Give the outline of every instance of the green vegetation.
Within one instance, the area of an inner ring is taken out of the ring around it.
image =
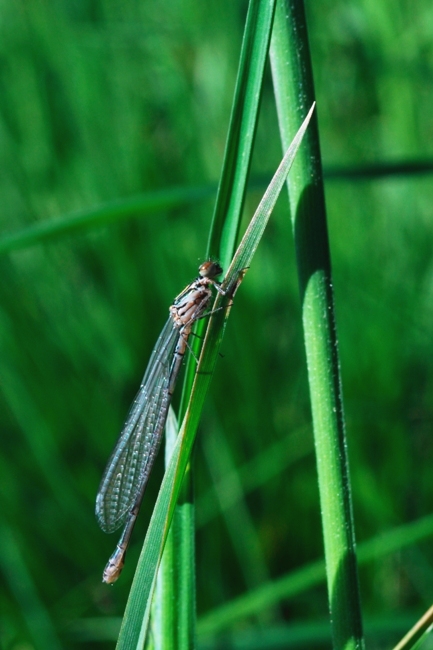
[[[112,589],[101,584],[101,571],[118,538],[101,533],[93,516],[94,498],[103,469],[173,298],[192,277],[205,255],[217,180],[221,167],[247,6],[231,2],[128,3],[96,2],[46,4],[32,0],[2,6],[0,26],[1,231],[0,338],[0,471],[0,646],[7,648],[113,648],[143,539],[163,475],[162,453],[150,482],[122,577]],[[432,184],[428,174],[368,177],[346,173],[374,163],[379,171],[390,163],[427,161],[431,153],[431,35],[433,20],[430,4],[364,0],[354,3],[321,1],[306,4],[315,82],[324,170],[344,170],[327,178],[326,194],[356,533],[360,554],[360,581],[367,647],[391,647],[431,604],[433,579],[431,466],[433,461]],[[236,299],[199,427],[195,456],[198,635],[201,647],[212,648],[216,637],[231,633],[238,647],[317,647],[330,645],[320,515],[298,285],[286,197],[281,199]],[[252,177],[270,176],[282,156],[271,81],[267,71],[252,165]],[[264,188],[248,193],[245,212],[249,220]]]

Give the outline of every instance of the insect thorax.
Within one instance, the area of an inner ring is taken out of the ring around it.
[[[194,282],[186,293],[180,294],[173,304],[170,308],[170,313],[177,328],[182,327],[186,325],[191,324],[196,320],[202,316],[212,296],[209,279],[205,278],[200,278]]]

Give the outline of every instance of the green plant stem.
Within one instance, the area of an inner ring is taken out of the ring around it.
[[[234,101],[226,147],[222,175],[209,239],[208,254],[217,255],[226,270],[232,258],[239,228],[258,115],[262,84],[271,34],[275,0],[250,0],[241,54]],[[184,516],[175,518],[174,536],[177,552],[168,554],[165,575],[170,574],[176,583],[176,575],[180,578],[175,585],[167,585],[168,594],[176,594],[173,598],[173,605],[176,609],[176,616],[167,611],[166,623],[161,619],[160,627],[166,630],[166,635],[173,647],[191,647],[195,629],[193,619],[195,604],[194,568],[188,564],[179,568],[180,557],[177,547],[185,552],[188,560],[192,561],[193,538],[191,472],[184,479],[180,496],[181,505],[175,508],[176,513],[181,508]],[[195,359],[188,361],[178,419],[184,418],[196,370]],[[179,474],[183,476],[187,458],[190,454],[198,419],[194,413],[195,423],[189,427],[190,433],[184,447],[184,453]],[[160,618],[164,620],[164,590],[160,589],[158,594],[161,600],[161,609],[156,604],[153,611],[163,611]],[[124,625],[121,633],[122,645],[129,633]],[[176,640],[176,629],[182,629],[182,639]],[[239,271],[232,274],[232,279],[238,280]],[[198,357],[198,346],[192,343]],[[187,600],[190,605],[181,606]],[[173,500],[169,506],[173,510]],[[202,407],[196,407],[198,413]],[[119,640],[119,647],[130,647],[121,645]],[[200,325],[203,330],[204,321]],[[206,388],[202,393],[203,399]]]
[[[208,256],[216,255],[226,270],[234,254],[240,223],[257,124],[263,79],[272,31],[272,25],[276,4],[275,0],[250,0],[243,39],[238,72],[223,163],[208,245]]]
[[[166,470],[138,563],[121,627],[117,646],[119,650],[135,650],[143,646],[148,624],[150,609],[149,601],[154,590],[156,572],[160,561],[186,468],[188,464],[204,400],[217,359],[226,321],[229,315],[235,292],[251,262],[260,240],[304,135],[314,108],[313,105],[286,153],[271,183],[262,199],[233,259],[222,285],[228,292],[224,295],[218,294],[209,320],[187,411],[173,449],[171,458]]]
[[[151,648],[170,650],[194,647],[195,629],[195,569],[194,546],[194,511],[192,500],[179,500],[176,505],[158,573],[158,577],[152,605],[152,633],[149,639],[152,644]]]
[[[276,0],[250,0],[246,22],[235,91],[222,171],[209,238],[207,257],[218,256],[226,270],[232,258],[240,225],[254,140],[257,124],[262,84],[271,34]],[[177,552],[171,555],[173,575],[178,575],[177,596],[173,605],[178,609],[179,648],[192,647],[195,630],[195,584],[194,545],[193,473],[191,463],[185,474],[173,523],[173,532]],[[189,357],[179,413],[180,420],[184,418],[196,370],[194,357]],[[198,331],[203,333],[205,321],[199,324]],[[198,355],[199,345],[197,340],[193,347]]]
[[[331,270],[317,123],[317,117],[313,116],[312,123],[301,148],[288,183],[302,304],[303,321],[315,440],[331,621],[334,648],[342,649],[363,648],[363,641],[348,464],[331,277]],[[283,149],[287,146],[294,128],[314,100],[313,83],[304,10],[302,0],[281,0],[277,4],[271,48],[272,70]]]
[[[151,620],[152,632],[147,642],[148,648],[171,650],[194,647],[196,613],[195,608],[194,510],[191,494],[186,493],[186,488],[190,488],[189,469],[187,468],[182,488],[174,513],[159,569],[155,592],[152,604],[152,613]],[[166,427],[165,465],[168,465],[175,446],[178,432],[178,425],[173,410],[170,409]]]

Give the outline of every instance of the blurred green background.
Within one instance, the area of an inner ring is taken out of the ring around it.
[[[204,257],[214,194],[192,201],[93,227],[0,255],[0,572],[0,641],[2,649],[112,647],[163,470],[160,457],[147,491],[124,573],[113,589],[101,584],[101,571],[118,538],[100,532],[92,512],[98,483],[173,297],[191,280]],[[376,174],[389,163],[426,162],[433,159],[433,8],[427,0],[306,1],[316,87],[327,200],[356,529],[358,543],[429,515],[433,509],[433,190],[431,173],[347,176],[341,172],[375,165]],[[163,2],[93,0],[49,2],[30,0],[0,7],[0,169],[1,236],[148,192],[216,185],[221,166],[247,3],[227,0]],[[236,300],[202,422],[196,452],[197,534],[197,605],[199,616],[262,584],[323,557],[316,475],[291,228],[286,197],[282,198]],[[387,647],[402,634],[397,621],[413,621],[431,604],[433,592],[433,530],[416,544],[377,558],[359,569],[365,619],[396,622],[383,644],[376,635],[369,647]],[[232,625],[238,633],[296,623],[313,630],[327,619],[327,598],[324,584]],[[255,149],[253,176],[270,175],[282,157],[270,77],[268,71]],[[248,194],[245,218],[251,215],[265,186]]]

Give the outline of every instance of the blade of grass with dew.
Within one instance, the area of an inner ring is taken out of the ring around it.
[[[220,182],[211,227],[207,253],[208,257],[216,255],[225,270],[233,254],[238,235],[246,189],[246,183],[250,166],[255,135],[264,73],[269,47],[276,2],[272,0],[264,0],[257,2],[250,2],[245,29],[234,97]]]
[[[235,91],[222,169],[212,221],[206,256],[207,260],[214,257],[222,264],[223,269],[227,269],[234,252],[240,225],[257,124],[262,85],[269,47],[275,10],[276,0],[250,0],[241,52]],[[181,419],[185,412],[195,372],[195,365],[192,358],[188,358],[183,390],[179,413]],[[197,327],[196,331],[199,336],[204,330],[205,324],[202,320]],[[191,347],[197,355],[199,346],[198,339]]]
[[[306,139],[306,144],[296,162],[294,173],[288,184],[302,306],[303,323],[316,453],[331,623],[334,648],[347,650],[364,647],[355,544],[355,537],[346,441],[331,273],[330,253],[327,228],[317,118]],[[293,132],[295,123],[315,98],[304,7],[302,0],[296,3],[285,0],[278,0],[271,49],[271,64],[283,150]]]
[[[209,237],[207,259],[216,256],[226,269],[233,254],[239,230],[257,123],[264,74],[270,42],[276,0],[250,0],[240,56],[239,65],[221,176]],[[189,585],[191,590],[189,596],[190,606],[183,608],[184,621],[180,610],[177,622],[173,627],[173,635],[182,629],[180,647],[191,646],[195,634],[190,613],[195,606],[195,582],[191,580],[191,575],[195,575],[194,557],[189,551],[185,562],[180,562],[180,556],[177,552],[173,558],[172,575],[179,575],[178,588],[186,599],[185,589],[182,585]],[[195,537],[192,509],[192,475],[193,469],[190,464],[183,481],[182,490],[179,498],[184,516],[175,519],[177,527],[176,537],[179,548],[193,549]],[[193,383],[196,368],[194,357],[190,356],[187,363],[179,412],[180,420],[184,416]],[[200,335],[204,331],[205,321],[197,324],[196,332],[198,336],[191,344],[195,356],[199,357]],[[183,601],[178,595],[173,601],[180,609]]]
[[[210,317],[188,408],[163,480],[136,570],[120,633],[117,647],[122,650],[141,648],[146,634],[150,609],[148,604],[154,587],[154,577],[160,560],[187,464],[188,463],[205,397],[218,356],[219,346],[222,339],[225,324],[229,314],[231,297],[218,294],[214,307],[214,313]],[[240,280],[240,274],[249,266],[299,147],[313,111],[313,105],[295,137],[258,207],[236,252],[222,286],[230,292]]]

